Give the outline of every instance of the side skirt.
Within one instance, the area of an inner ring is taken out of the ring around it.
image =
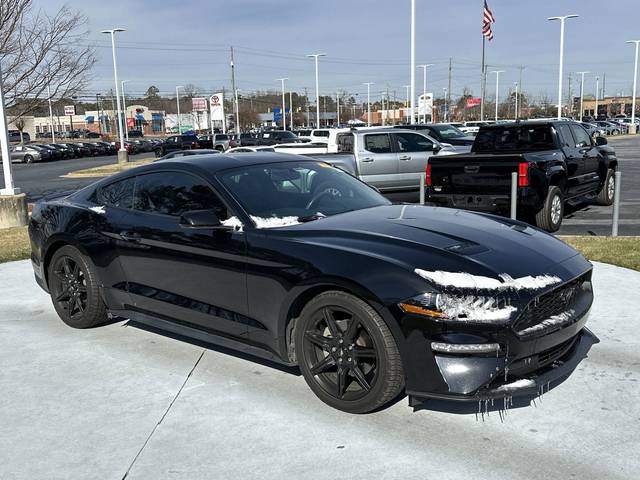
[[[110,312],[116,316],[122,317],[156,329],[190,338],[203,342],[219,346],[250,355],[282,365],[290,367],[296,366],[297,364],[285,361],[281,358],[272,352],[250,344],[231,338],[173,321],[167,318],[161,318],[137,311],[133,310],[115,310]]]

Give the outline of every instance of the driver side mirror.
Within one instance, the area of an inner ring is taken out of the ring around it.
[[[432,151],[436,154],[441,150],[442,150],[442,146],[439,144],[434,143],[432,147]]]
[[[602,136],[598,136],[595,138],[595,142],[596,146],[603,146],[608,144],[607,138]]]
[[[185,212],[181,215],[179,223],[182,227],[189,228],[198,228],[231,231],[235,230],[234,226],[222,224],[213,210],[196,210]]]

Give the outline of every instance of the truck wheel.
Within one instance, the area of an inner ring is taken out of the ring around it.
[[[602,188],[598,194],[596,201],[598,205],[602,205],[607,206],[612,205],[614,197],[616,187],[614,169],[608,169],[604,184]]]
[[[556,186],[551,186],[549,190],[542,209],[536,214],[536,225],[540,228],[549,232],[555,232],[560,228],[564,212],[564,201],[562,192],[560,188]]]

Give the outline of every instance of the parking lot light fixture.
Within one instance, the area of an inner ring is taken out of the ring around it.
[[[0,67],[0,147],[0,151],[2,155],[2,160],[4,179],[4,189],[0,190],[0,195],[15,195],[21,192],[20,190],[14,187],[9,142],[7,123],[4,100],[2,77],[2,71]]]
[[[180,112],[179,95],[179,89],[184,89],[184,86],[177,86],[175,87],[176,93],[177,114],[178,135],[179,134],[181,134],[181,116]]]
[[[515,96],[514,115],[514,119],[518,121],[518,106],[519,108],[518,96],[519,92],[518,91],[519,85],[518,81],[514,82],[515,92]]]
[[[318,62],[318,58],[322,56],[326,56],[326,53],[319,53],[315,54],[310,54],[306,56],[310,58],[313,57],[315,61],[315,77],[316,99],[316,128],[320,128],[320,111],[319,88],[319,81]]]
[[[125,131],[125,138],[127,142],[129,139],[127,120],[127,113],[126,115],[127,110],[125,92],[125,86],[124,88],[125,83],[129,82],[129,80],[122,80],[121,83],[122,92],[123,110],[123,115],[124,119],[123,120]]]
[[[581,75],[580,92],[580,113],[578,119],[580,121],[582,121],[582,117],[584,116],[583,104],[584,90],[584,75],[591,72],[585,71],[582,72],[575,72],[580,75]]]
[[[111,36],[113,64],[114,70],[114,76],[117,104],[117,123],[119,131],[120,148],[118,154],[118,162],[128,162],[128,156],[124,142],[124,137],[123,120],[121,114],[121,108],[120,91],[119,93],[120,86],[118,80],[116,55],[115,38],[115,34],[118,32],[122,32],[127,31],[123,28],[116,28],[108,30],[104,30],[100,33],[108,34]]]
[[[599,89],[599,76],[594,77],[596,78],[595,101],[594,116],[597,121],[598,118],[598,109]]]
[[[625,43],[635,44],[635,50],[634,73],[633,89],[632,98],[632,104],[631,127],[636,130],[635,122],[636,102],[637,86],[638,64],[638,56],[639,50],[640,40],[632,40]]]
[[[289,79],[287,78],[278,78],[280,79],[276,79],[276,80],[281,82],[282,94],[282,120],[283,130],[287,130],[286,121],[286,116],[285,112],[286,108],[285,99],[285,81]]]
[[[370,92],[370,86],[375,84],[372,82],[367,82],[363,84],[367,86],[367,126],[371,126],[371,107]]]
[[[47,94],[48,98],[49,116],[50,126],[52,137],[52,143],[54,144],[56,143],[54,129],[53,115],[51,98],[50,83],[49,78],[47,81]]]
[[[448,91],[446,87],[443,88],[444,106],[444,119],[446,123],[448,120],[448,112],[447,91]]]
[[[552,21],[559,20],[561,24],[560,35],[560,49],[559,64],[558,97],[558,106],[557,119],[560,120],[562,116],[562,97],[563,75],[564,51],[564,41],[565,21],[570,18],[576,18],[580,15],[571,14],[571,15],[560,16],[550,17],[546,20]]]
[[[497,70],[489,72],[496,74],[496,92],[495,97],[496,95],[495,104],[495,121],[498,121],[499,101],[499,79],[500,73],[504,73],[506,71],[502,70]]]
[[[410,124],[416,124],[415,111],[415,68],[416,70],[415,62],[415,39],[416,35],[415,26],[415,0],[411,0],[411,18],[410,35],[411,39],[410,58],[410,67],[411,71],[410,82]]]
[[[427,68],[431,66],[433,66],[433,64],[424,64],[416,66],[423,69],[423,104],[425,113],[423,115],[423,122],[426,123],[426,103],[427,81]]]

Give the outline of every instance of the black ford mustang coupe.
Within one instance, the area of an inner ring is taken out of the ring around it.
[[[270,153],[210,155],[156,162],[109,177],[69,196],[47,199],[35,205],[29,227],[36,281],[50,294],[59,317],[71,327],[86,328],[105,322],[110,314],[290,365],[298,365],[311,389],[322,401],[345,412],[364,413],[382,407],[405,391],[413,404],[432,398],[475,401],[532,394],[572,371],[596,338],[584,327],[592,301],[591,264],[562,241],[520,222],[447,208],[391,204],[376,191],[345,172],[324,163],[292,155]]]

